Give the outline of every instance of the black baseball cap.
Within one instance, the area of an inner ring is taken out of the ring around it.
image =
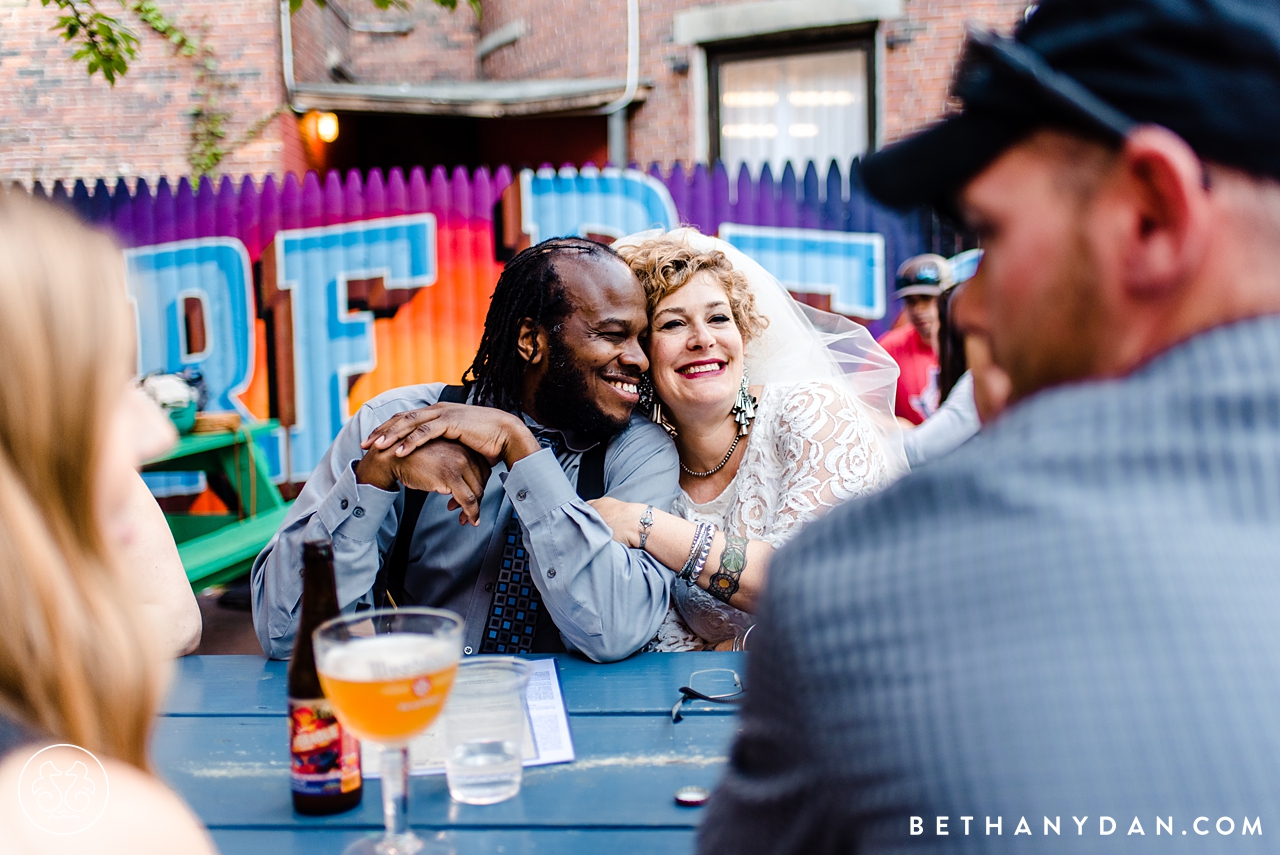
[[[939,255],[929,253],[911,257],[902,263],[896,272],[894,299],[900,299],[910,296],[927,296],[936,297],[953,284],[951,265],[947,259]]]
[[[1055,127],[1118,145],[1132,128],[1142,124],[1160,125],[1178,134],[1204,159],[1260,176],[1280,178],[1280,0],[1047,0],[1031,13],[1012,38],[971,30],[951,90],[963,109],[917,134],[869,156],[861,167],[866,187],[879,201],[902,210],[929,203],[948,209],[958,191],[1007,148],[1041,127]]]

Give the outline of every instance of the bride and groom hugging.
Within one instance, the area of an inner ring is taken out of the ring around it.
[[[883,488],[907,468],[892,415],[897,367],[864,329],[842,318],[802,308],[762,267],[722,241],[686,229],[625,237],[611,248],[579,238],[554,238],[522,251],[506,265],[493,294],[478,352],[460,387],[435,383],[394,389],[371,400],[344,426],[252,569],[253,615],[258,638],[269,657],[288,657],[300,614],[302,542],[317,535],[333,539],[339,600],[344,610],[407,603],[448,608],[465,617],[464,653],[579,652],[597,661],[614,661],[639,650],[702,650],[743,639],[773,551],[807,523],[844,500]]]

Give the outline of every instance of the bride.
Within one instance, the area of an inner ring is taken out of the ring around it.
[[[731,245],[688,228],[664,234],[649,232],[621,239],[615,246],[644,286],[650,326],[648,349],[650,371],[643,383],[641,408],[669,431],[679,451],[682,489],[670,513],[605,497],[592,502],[622,544],[647,551],[676,573],[672,608],[648,650],[707,649],[745,638],[773,551],[834,505],[881,489],[908,470],[893,415],[897,366],[865,329],[841,317],[799,306],[772,275]]]

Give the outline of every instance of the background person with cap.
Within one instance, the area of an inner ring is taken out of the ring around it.
[[[774,556],[753,642],[739,736],[699,831],[705,853],[950,852],[1272,852],[1280,808],[1280,648],[1275,623],[1280,610],[1280,103],[1280,5],[1273,0],[1046,0],[1012,39],[972,35],[953,91],[964,107],[937,126],[867,159],[865,184],[884,201],[904,207],[932,201],[959,213],[981,236],[986,256],[954,306],[962,329],[984,335],[1011,385],[1011,405],[993,424],[956,451],[877,494],[835,509]]]
[[[977,334],[965,335],[956,324],[951,307],[966,280],[971,278],[981,256],[981,250],[970,250],[950,260],[953,284],[936,299],[938,330],[935,339],[939,365],[936,382],[940,403],[937,410],[921,425],[903,432],[903,445],[909,465],[913,470],[950,453],[974,436],[983,425],[992,422],[1003,409],[1007,400],[1007,375],[991,362],[986,338]]]
[[[910,323],[898,325],[880,338],[879,342],[898,364],[900,369],[894,415],[913,425],[919,425],[937,410],[939,403],[937,382],[938,364],[936,339],[938,328],[937,299],[952,282],[949,263],[946,258],[933,254],[922,254],[908,259],[898,268],[894,298],[904,301],[903,313]]]

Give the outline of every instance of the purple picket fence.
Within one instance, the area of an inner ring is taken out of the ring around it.
[[[78,180],[69,194],[59,181],[49,190],[36,181],[34,192],[71,207],[88,222],[110,227],[127,247],[207,236],[240,237],[255,261],[279,229],[327,225],[398,214],[430,211],[453,222],[492,221],[492,207],[512,180],[510,168],[468,170],[436,168],[413,167],[407,175],[399,168],[341,173],[269,176],[257,184],[252,178],[204,180],[194,189],[189,178],[160,179],[154,188],[141,179],[131,193],[122,178],[111,187],[101,178],[92,186]],[[809,161],[801,174],[789,163],[777,179],[767,165],[754,177],[744,165],[732,177],[722,162],[687,167],[679,161],[665,173],[654,163],[646,172],[667,186],[682,222],[713,233],[724,221],[747,225],[881,233],[886,239],[886,263],[891,271],[908,256],[927,250],[950,255],[972,246],[972,240],[951,228],[928,210],[902,214],[883,207],[870,198],[861,182],[856,161],[844,170],[833,160],[821,181],[817,166]]]
[[[457,168],[450,177],[443,168],[413,167],[407,177],[399,167],[385,175],[377,168],[365,174],[353,169],[344,177],[335,170],[322,177],[310,171],[300,180],[292,172],[281,178],[268,175],[259,184],[246,175],[238,183],[229,176],[199,182],[197,189],[186,176],[173,183],[162,177],[153,188],[141,178],[131,193],[123,178],[110,187],[100,178],[91,189],[84,181],[77,181],[69,195],[60,181],[49,190],[36,181],[33,193],[69,207],[88,223],[108,227],[126,248],[202,237],[223,236],[240,238],[255,262],[279,230],[331,225],[385,216],[431,211],[442,225],[464,226],[491,222],[493,203],[512,182],[512,173],[505,165],[492,173],[483,167],[472,172]]]
[[[719,160],[714,165],[697,164],[690,170],[678,161],[665,175],[656,163],[646,171],[667,186],[682,222],[713,234],[721,223],[883,234],[886,245],[886,266],[890,276],[905,259],[925,251],[950,256],[977,245],[972,237],[956,230],[929,209],[903,213],[881,206],[865,191],[856,160],[844,171],[835,160],[828,164],[825,181],[819,179],[819,168],[810,160],[799,178],[793,165],[788,162],[777,179],[768,164],[754,177],[744,164],[733,177]]]

